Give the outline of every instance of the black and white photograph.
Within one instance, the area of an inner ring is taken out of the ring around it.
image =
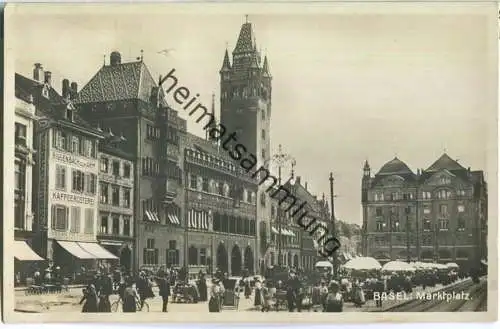
[[[457,321],[494,321],[497,307],[497,214],[498,8],[496,4],[306,4],[193,4],[93,5],[21,4],[7,5],[5,12],[5,43],[3,271],[2,311],[6,322],[164,322],[319,323]]]

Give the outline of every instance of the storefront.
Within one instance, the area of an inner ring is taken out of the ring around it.
[[[97,243],[89,242],[79,242],[55,240],[52,245],[55,265],[60,267],[63,275],[77,281],[81,281],[87,272],[93,272],[110,260],[118,260],[118,258]]]
[[[25,284],[27,278],[32,278],[35,271],[43,265],[44,259],[37,254],[28,244],[26,241],[14,241],[13,249],[14,253],[14,270],[15,286]]]

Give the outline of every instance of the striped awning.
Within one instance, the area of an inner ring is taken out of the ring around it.
[[[281,233],[274,227],[271,227],[271,229],[272,233],[277,234],[277,235]]]
[[[160,222],[159,217],[158,219],[157,213],[152,211],[146,210],[145,212],[147,220],[153,222]]]
[[[191,209],[188,213],[188,228],[202,230],[208,230],[209,228],[209,213],[206,211],[202,211]]]
[[[176,214],[172,213],[167,213],[167,216],[170,222],[171,223],[177,225],[179,225],[180,224],[180,220],[178,218]]]

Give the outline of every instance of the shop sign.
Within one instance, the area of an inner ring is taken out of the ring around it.
[[[63,163],[80,167],[85,169],[89,168],[93,168],[96,167],[96,161],[94,160],[86,161],[78,157],[71,154],[67,154],[56,151],[54,151],[53,155],[54,159]]]
[[[88,205],[93,205],[95,202],[94,198],[77,195],[62,192],[54,191],[52,195],[52,199],[55,201],[63,201],[77,203]]]

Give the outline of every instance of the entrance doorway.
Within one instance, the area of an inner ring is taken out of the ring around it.
[[[120,266],[125,268],[127,272],[130,271],[131,267],[131,251],[128,245],[126,246],[124,246],[120,254]]]
[[[241,273],[242,260],[241,259],[241,253],[240,248],[236,245],[235,245],[232,250],[231,257],[231,274],[234,276],[239,276]]]
[[[228,272],[228,256],[227,251],[224,244],[220,243],[217,249],[217,255],[216,259],[217,263],[217,268],[224,273]]]
[[[252,250],[250,246],[247,246],[245,250],[244,257],[244,265],[250,274],[254,274],[254,259]]]

